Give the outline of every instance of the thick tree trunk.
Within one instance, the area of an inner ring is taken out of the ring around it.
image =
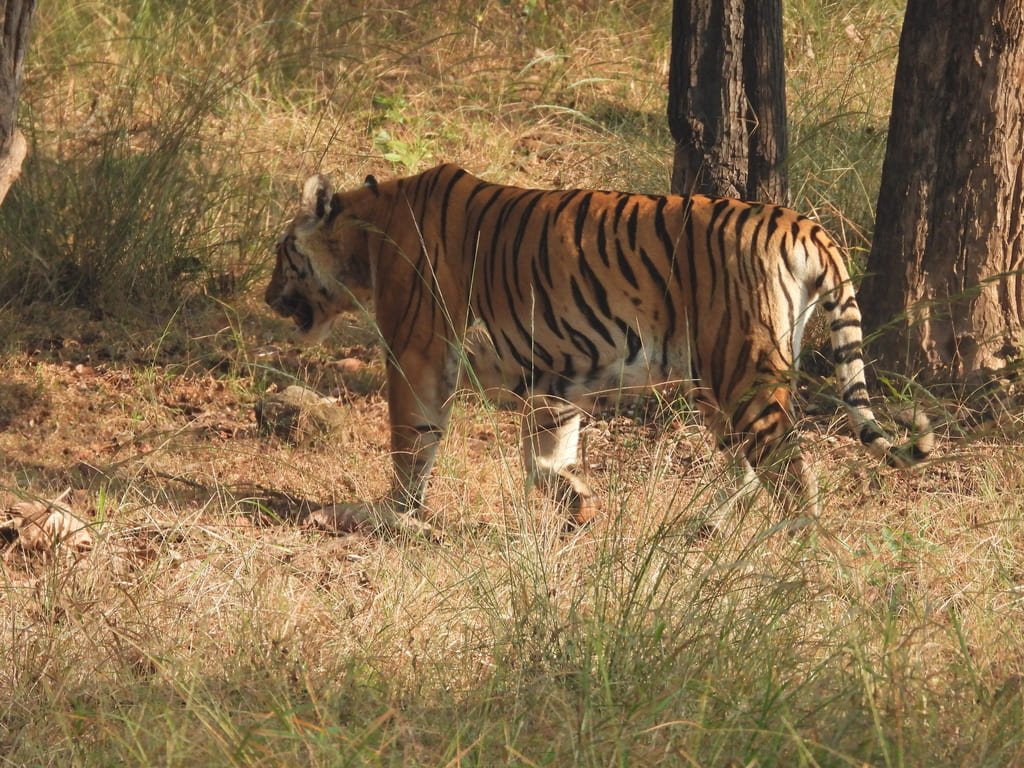
[[[746,194],[748,170],[748,134],[746,122],[747,102],[743,84],[743,50],[744,0],[722,0],[711,3],[694,0],[674,0],[669,81],[669,125],[676,144],[671,190],[680,194],[701,193],[740,197]]]
[[[701,193],[783,203],[788,199],[788,181],[785,168],[787,143],[781,0],[674,0],[668,112],[670,128],[676,144],[671,188],[674,193]]]
[[[786,165],[788,150],[788,137],[786,113],[782,4],[780,0],[747,0],[745,8],[743,69],[748,105],[747,115],[749,134],[749,174],[746,192],[747,199],[782,204],[789,204],[788,171]]]
[[[4,199],[10,187],[19,175],[27,149],[27,144],[22,134],[15,126],[17,104],[22,74],[24,55],[27,49],[30,24],[35,7],[35,0],[3,0],[3,13],[2,48],[0,50],[0,203]]]
[[[1019,357],[1024,315],[1024,20],[1024,0],[909,0],[901,39],[892,110],[873,244],[860,294],[866,324],[875,329],[889,326],[872,349],[882,367],[937,379],[959,379],[979,371],[1002,368]]]

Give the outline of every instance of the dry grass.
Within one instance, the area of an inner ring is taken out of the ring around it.
[[[0,318],[6,350],[0,371],[0,505],[59,496],[92,527],[90,552],[2,550],[0,621],[0,765],[929,765],[1004,766],[1024,760],[1022,597],[1024,455],[1019,401],[991,401],[983,429],[952,418],[936,461],[904,475],[872,466],[829,409],[805,422],[805,437],[827,498],[822,520],[783,520],[762,502],[710,541],[688,538],[724,478],[706,434],[682,414],[595,417],[586,429],[586,475],[604,501],[600,520],[575,535],[564,535],[550,505],[523,492],[515,417],[468,397],[458,402],[428,499],[442,542],[313,533],[295,520],[304,503],[375,497],[387,486],[386,406],[373,331],[358,317],[322,350],[293,350],[285,327],[258,304],[270,241],[309,171],[325,169],[343,186],[454,160],[500,182],[664,190],[671,151],[663,117],[669,4],[544,3],[378,4],[104,4],[97,0],[73,6],[43,2],[27,78],[24,115],[35,141],[35,181],[0,211],[7,238],[0,265],[9,270],[35,255],[50,265],[106,241],[66,235],[108,229],[104,217],[34,234],[18,218],[35,203],[74,218],[65,177],[87,172],[90,147],[127,158],[147,153],[166,110],[199,90],[212,106],[181,130],[189,159],[173,171],[209,190],[198,226],[176,241],[144,237],[156,259],[182,247],[196,263],[175,277],[174,299],[99,304],[58,291],[43,301],[14,297]],[[865,129],[883,130],[900,8],[888,2],[786,4],[796,191],[856,247],[867,235],[883,140]],[[341,399],[345,422],[335,443],[293,445],[258,433],[251,406],[266,389],[298,381]],[[110,206],[137,192],[111,183]],[[350,356],[367,363],[356,371],[333,364]]]

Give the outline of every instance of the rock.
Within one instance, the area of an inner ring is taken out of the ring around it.
[[[334,363],[334,367],[342,374],[354,374],[365,368],[366,364],[360,359],[352,357],[347,357],[339,360]]]
[[[388,501],[331,504],[311,512],[305,521],[308,527],[336,534],[356,532],[404,534],[436,541],[435,532],[431,525],[418,519],[414,514],[396,512]]]
[[[15,504],[7,513],[8,519],[2,526],[4,540],[16,542],[20,550],[26,553],[33,552],[47,556],[61,548],[77,558],[84,556],[93,548],[94,540],[89,524],[77,516],[62,504],[67,495],[67,491],[62,496],[52,500],[26,501]]]
[[[281,392],[270,393],[255,404],[255,415],[260,432],[265,435],[274,435],[293,443],[306,443],[322,441],[338,434],[345,424],[345,413],[335,399],[323,397],[314,391],[297,385],[291,385]]]

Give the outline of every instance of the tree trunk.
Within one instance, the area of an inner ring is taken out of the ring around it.
[[[674,0],[669,85],[669,125],[676,144],[671,188],[674,193],[701,193],[780,203],[788,200],[788,178],[785,166],[787,146],[781,0]]]
[[[743,85],[743,50],[744,0],[720,0],[710,3],[699,0],[674,0],[669,81],[669,125],[676,144],[671,189],[676,194],[702,193],[744,198],[747,189],[748,159],[747,101]]]
[[[27,151],[27,144],[24,137],[15,125],[17,103],[22,75],[24,54],[27,49],[30,24],[35,7],[35,0],[5,0],[3,6],[2,48],[0,52],[0,203],[4,199],[10,187],[18,177]]]
[[[889,325],[873,348],[881,367],[934,378],[961,379],[973,373],[1002,368],[1019,357],[1024,310],[1024,0],[909,0],[901,38],[888,140],[872,248],[859,295],[867,326],[876,330]]]
[[[785,89],[785,72],[783,56],[783,28],[782,5],[780,0],[749,0],[745,3],[743,73],[748,103],[747,114],[749,134],[749,175],[746,188],[747,199],[788,205],[789,197],[788,171],[786,165],[788,150]]]

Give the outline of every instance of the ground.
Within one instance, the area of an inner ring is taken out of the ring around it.
[[[841,744],[829,707],[861,713],[867,689],[894,722],[940,721],[912,732],[923,744],[941,732],[946,755],[975,755],[928,706],[906,711],[905,696],[1017,702],[1024,661],[1014,609],[1023,576],[1017,488],[1022,481],[1017,410],[989,405],[992,417],[968,436],[956,434],[938,413],[939,449],[922,469],[902,473],[873,463],[825,396],[804,389],[802,433],[826,497],[820,520],[783,516],[763,498],[723,534],[704,540],[692,536],[724,476],[707,434],[682,408],[648,400],[622,414],[609,409],[592,417],[583,431],[582,470],[603,503],[598,520],[567,534],[549,502],[523,494],[515,414],[460,396],[430,489],[426,514],[439,534],[433,539],[358,532],[335,536],[305,526],[304,514],[314,504],[372,498],[387,489],[388,465],[383,370],[370,325],[356,317],[322,349],[296,347],[286,322],[271,317],[255,297],[240,297],[229,311],[196,298],[188,321],[158,331],[124,330],[77,312],[50,311],[42,324],[30,315],[11,339],[0,386],[0,509],[24,500],[57,498],[86,523],[94,538],[88,551],[5,549],[0,564],[13,665],[7,685],[18,694],[0,739],[23,760],[65,754],[100,763],[133,755],[150,762],[169,738],[187,760],[223,762],[231,745],[280,738],[279,698],[313,727],[381,735],[380,756],[403,744],[402,762],[438,759],[437,713],[488,730],[479,754],[494,739],[560,762],[558,749],[489,730],[505,717],[524,716],[521,697],[563,697],[559,674],[587,675],[590,663],[613,663],[627,709],[654,696],[639,663],[667,665],[662,683],[681,696],[687,685],[673,665],[711,664],[715,696],[758,697],[760,673],[788,676],[786,705],[810,719],[799,737]],[[337,400],[339,432],[292,441],[259,430],[253,407],[262,396],[296,381]],[[131,750],[107,746],[82,753],[73,723],[119,731],[121,718],[139,718],[139,708],[164,713],[166,724]],[[66,738],[44,747],[33,724],[41,710],[64,713]],[[618,746],[641,759],[648,743],[645,728],[669,728],[652,698],[646,725]],[[498,685],[501,716],[480,717],[473,691]],[[317,709],[324,696],[359,707],[365,719]],[[1015,721],[977,722],[1001,746]],[[728,743],[727,732],[707,723],[687,737]],[[302,752],[312,747],[302,728],[287,742]],[[219,714],[190,736],[196,717],[211,708]],[[822,706],[822,681],[842,692]],[[587,742],[599,755],[614,733]],[[750,702],[725,709],[742,721]],[[667,645],[659,626],[675,627]]]
[[[211,325],[192,342],[159,336],[145,346],[70,312],[60,333],[51,324],[23,333],[19,348],[4,361],[4,380],[0,388],[0,442],[7,501],[74,489],[78,498],[105,489],[106,505],[116,505],[117,494],[146,488],[149,495],[165,499],[173,518],[184,509],[209,510],[211,498],[219,495],[238,519],[251,520],[262,502],[278,513],[299,515],[307,502],[353,501],[382,494],[388,479],[387,431],[382,362],[371,331],[359,317],[327,349],[305,349],[293,342],[287,322],[261,316],[262,308],[248,300],[241,327]],[[655,400],[604,409],[589,420],[583,432],[582,469],[601,494],[614,500],[628,485],[647,479],[643,493],[658,495],[655,485],[672,486],[672,493],[701,496],[701,488],[720,467],[708,435],[691,416]],[[465,393],[455,410],[451,433],[441,455],[429,513],[443,525],[470,528],[495,522],[488,510],[503,494],[518,493],[517,414],[485,405],[471,393]],[[829,506],[844,513],[864,506],[881,483],[899,486],[899,497],[911,506],[925,493],[943,493],[943,477],[962,481],[961,473],[944,469],[903,475],[880,471],[850,437],[835,411],[805,420],[803,426],[819,475],[830,466],[845,470],[825,482],[840,485]],[[292,441],[259,431],[254,411],[257,399],[296,381],[336,400],[343,417],[341,429],[332,439],[312,435]],[[111,506],[104,511],[113,523],[119,513]]]

